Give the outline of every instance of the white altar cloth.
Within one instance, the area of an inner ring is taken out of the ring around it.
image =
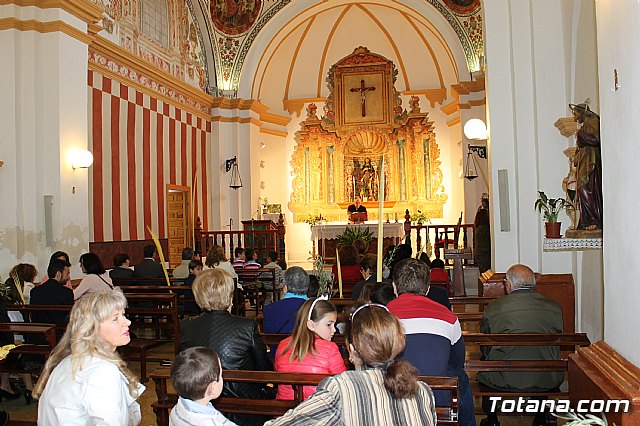
[[[354,227],[367,228],[372,233],[374,238],[378,237],[378,222],[369,221],[362,224],[350,224],[346,222],[335,222],[324,224],[313,225],[311,228],[311,238],[313,241],[335,239],[342,234],[347,226]],[[386,238],[404,238],[404,223],[383,223],[383,236]]]

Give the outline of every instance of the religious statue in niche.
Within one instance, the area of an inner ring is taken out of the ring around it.
[[[570,104],[570,108],[579,126],[576,136],[576,142],[577,148],[574,155],[575,177],[576,181],[575,206],[579,213],[578,230],[597,230],[602,229],[603,218],[602,177],[602,167],[600,145],[600,119],[598,115],[590,110],[588,98],[584,103],[576,105]]]
[[[246,32],[253,24],[258,16],[262,4],[262,0],[213,0],[211,3],[211,14],[212,20],[217,29],[229,35],[236,35]]]
[[[347,172],[346,176],[350,177],[348,196],[348,199],[354,199],[359,196],[363,201],[377,201],[379,197],[379,179],[376,165],[372,162],[371,158],[366,158],[361,164],[359,159],[354,159],[352,164],[348,164],[346,168]]]

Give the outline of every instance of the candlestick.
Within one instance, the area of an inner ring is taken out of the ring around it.
[[[395,212],[395,222],[398,223],[398,214],[399,213]]]
[[[341,298],[343,297],[343,293],[342,289],[343,289],[342,285],[341,268],[339,253],[338,248],[336,248],[336,255],[337,269],[338,277],[339,293],[339,297]]]
[[[380,185],[379,206],[378,229],[377,262],[377,282],[382,282],[383,258],[383,241],[384,237],[383,230],[383,215],[384,203],[385,185],[384,162],[384,156],[383,154],[381,165],[379,169],[380,176],[379,179]]]

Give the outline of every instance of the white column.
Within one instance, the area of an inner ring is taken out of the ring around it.
[[[571,256],[566,253],[546,253],[542,251],[543,227],[542,222],[533,208],[538,188],[553,197],[563,196],[561,181],[566,172],[566,161],[562,151],[566,146],[566,141],[553,127],[554,120],[566,114],[568,102],[565,85],[565,54],[562,41],[563,37],[562,17],[559,2],[549,0],[505,1],[485,1],[485,43],[488,66],[487,75],[487,98],[491,156],[489,164],[491,175],[493,250],[494,271],[504,271],[514,263],[523,263],[542,273],[571,272]],[[510,231],[501,231],[498,172],[501,168],[508,171]],[[566,227],[569,219],[563,217]]]

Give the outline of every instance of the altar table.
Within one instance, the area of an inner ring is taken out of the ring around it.
[[[326,262],[335,262],[335,256],[337,243],[337,239],[344,231],[346,227],[360,227],[360,229],[366,228],[372,233],[373,237],[369,247],[369,252],[376,253],[377,248],[378,226],[378,222],[367,222],[360,224],[349,224],[345,222],[336,222],[332,223],[313,225],[311,228],[311,237],[313,244],[313,255],[319,255],[323,257]],[[383,223],[383,252],[387,246],[400,244],[404,235],[404,223]]]

